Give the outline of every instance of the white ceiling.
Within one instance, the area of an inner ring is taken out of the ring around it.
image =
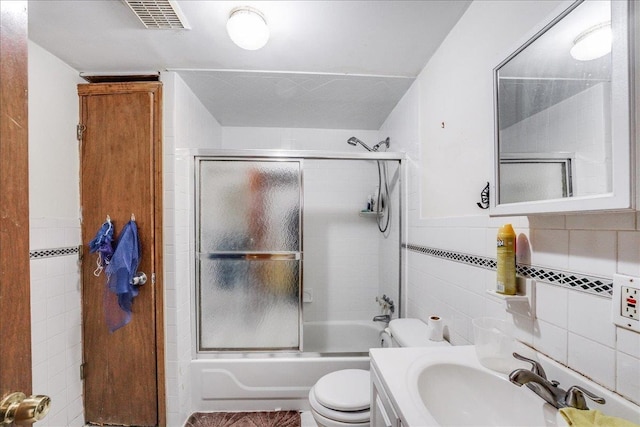
[[[378,129],[384,120],[469,5],[470,0],[382,1],[176,1],[191,28],[187,30],[153,30],[145,28],[124,2],[117,0],[30,0],[29,5],[29,38],[82,73],[92,73],[176,70],[223,126],[257,126]],[[225,24],[231,8],[247,4],[262,11],[270,27],[271,37],[266,46],[259,51],[245,51],[234,45],[226,33]]]

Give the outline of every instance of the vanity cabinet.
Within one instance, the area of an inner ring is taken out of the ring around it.
[[[371,403],[371,427],[402,427],[403,425],[401,420],[397,413],[382,384],[379,377],[372,366],[371,373]]]

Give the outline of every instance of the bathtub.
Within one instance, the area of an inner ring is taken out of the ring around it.
[[[303,353],[219,353],[200,355],[198,359],[191,361],[190,369],[191,373],[192,399],[193,411],[240,410],[271,410],[275,409],[304,410],[309,409],[307,399],[309,390],[321,376],[336,370],[354,368],[369,369],[369,348],[379,347],[380,334],[384,324],[368,321],[330,321],[326,322],[304,322],[303,327]]]

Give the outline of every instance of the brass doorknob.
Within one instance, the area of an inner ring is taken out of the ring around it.
[[[10,394],[0,401],[0,424],[11,424],[12,422],[18,425],[30,425],[44,418],[47,414],[50,408],[51,401],[49,397],[44,395],[33,395],[28,397],[23,393],[19,392],[15,392]]]

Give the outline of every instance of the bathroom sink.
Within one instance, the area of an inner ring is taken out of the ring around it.
[[[470,364],[435,361],[426,359],[418,362],[413,368],[413,391],[414,397],[439,425],[472,426],[563,426],[567,425],[554,407],[544,402],[525,387],[518,387],[512,384],[504,377],[478,366],[474,366]]]
[[[566,427],[567,423],[556,409],[525,386],[519,387],[509,381],[506,374],[488,369],[479,362],[474,346],[450,346],[446,347],[404,348],[376,348],[370,350],[372,377],[389,397],[390,404],[404,427],[459,426],[525,426]],[[520,354],[536,359],[543,365],[548,377],[558,381],[563,389],[577,384],[606,399],[606,403],[602,405],[589,401],[589,408],[601,410],[604,414],[630,420],[640,420],[640,407],[628,401],[573,371],[572,371],[543,355],[523,346],[517,349]],[[531,365],[514,359],[508,369],[524,368],[529,369]]]

